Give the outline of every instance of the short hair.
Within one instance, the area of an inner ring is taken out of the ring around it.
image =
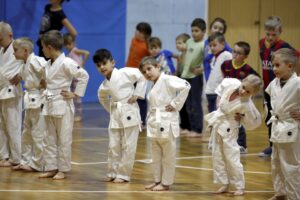
[[[281,19],[277,16],[269,16],[266,20],[264,24],[265,29],[267,30],[271,30],[275,31],[276,30],[280,30],[281,32],[282,23]]]
[[[57,50],[61,50],[63,46],[64,43],[62,34],[58,31],[56,30],[52,30],[50,31],[49,31],[42,35],[41,40],[46,46],[50,45],[51,46],[55,49]]]
[[[249,55],[251,48],[249,44],[250,43],[248,43],[244,41],[238,41],[240,42],[236,42],[235,45],[236,45],[243,49],[244,50],[244,54],[247,55]]]
[[[68,33],[65,33],[63,36],[64,41],[64,45],[73,44],[71,43],[75,42],[75,38],[72,34]]]
[[[274,56],[279,56],[283,61],[283,62],[287,63],[291,63],[293,68],[295,68],[296,65],[298,60],[297,52],[295,50],[288,48],[282,48],[280,49],[279,49],[272,54],[272,56],[271,60],[274,61],[272,60],[276,57]]]
[[[206,29],[206,22],[202,19],[200,18],[196,18],[192,21],[191,26],[192,27],[197,27],[203,31],[207,30]]]
[[[246,81],[253,86],[254,92],[255,93],[259,92],[261,89],[263,85],[263,83],[262,79],[258,76],[253,74],[250,74],[242,80],[242,82]]]
[[[136,30],[137,30],[142,33],[145,34],[146,38],[150,37],[152,33],[152,29],[149,23],[145,22],[141,22],[136,25]]]
[[[147,57],[144,57],[141,61],[139,65],[139,70],[142,71],[143,67],[148,64],[152,65],[156,67],[158,67],[159,63],[158,62],[154,57],[150,56],[145,56]]]
[[[65,1],[69,2],[71,0],[61,0],[60,4],[61,4]]]
[[[176,42],[177,40],[181,40],[185,43],[189,38],[190,40],[190,35],[186,33],[181,33],[183,34],[179,34],[176,38]]]
[[[26,48],[27,49],[31,52],[33,51],[34,45],[33,41],[31,39],[27,37],[22,37],[17,39],[13,42],[13,46],[18,46],[22,48]]]
[[[215,40],[216,40],[221,43],[225,43],[225,36],[221,33],[217,32],[212,34],[208,37],[208,41],[209,43]]]
[[[13,34],[13,32],[11,26],[7,23],[3,21],[0,21],[0,33],[1,35],[8,34]]]
[[[222,18],[218,17],[216,18],[212,21],[210,25],[210,29],[211,29],[214,23],[217,22],[221,23],[223,25],[224,29],[223,30],[223,34],[225,34],[227,29],[227,25],[225,20]]]
[[[149,48],[156,47],[162,48],[162,44],[161,40],[157,37],[152,37],[150,38],[149,39],[148,44]]]
[[[97,63],[106,64],[107,62],[108,61],[113,61],[113,57],[110,51],[106,49],[98,49],[93,56],[93,61],[96,65]]]

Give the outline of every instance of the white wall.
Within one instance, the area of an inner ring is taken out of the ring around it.
[[[126,34],[126,60],[128,53],[130,43],[135,31],[136,24],[142,21],[150,23],[152,30],[152,36],[157,36],[162,40],[163,46],[162,48],[177,52],[175,44],[175,40],[176,36],[182,33],[187,33],[191,35],[190,25],[194,18],[202,18],[207,21],[207,9],[208,5],[207,0],[127,0],[127,11]]]

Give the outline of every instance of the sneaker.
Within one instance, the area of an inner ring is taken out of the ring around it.
[[[272,147],[267,147],[267,148],[263,150],[263,151],[258,154],[259,157],[270,157],[272,153]]]
[[[246,148],[242,146],[240,146],[240,154],[247,154],[248,153],[247,148]]]
[[[201,138],[202,137],[202,133],[198,133],[194,131],[190,131],[186,136],[186,137],[191,138]]]
[[[181,129],[180,131],[180,135],[183,136],[185,136],[189,134],[191,132],[189,130],[185,129]]]

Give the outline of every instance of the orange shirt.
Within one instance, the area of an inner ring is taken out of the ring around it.
[[[129,52],[128,59],[126,65],[128,67],[133,67],[137,68],[139,65],[141,61],[145,56],[149,56],[148,48],[147,46],[147,42],[145,41],[140,40],[134,37],[131,42],[131,44]]]

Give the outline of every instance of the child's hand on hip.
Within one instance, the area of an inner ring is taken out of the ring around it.
[[[64,97],[65,101],[66,100],[72,99],[76,97],[76,96],[77,95],[72,92],[64,90],[62,90],[60,94]]]
[[[132,104],[136,102],[138,98],[138,96],[134,95],[128,100],[129,105],[130,104]]]
[[[244,115],[239,113],[235,113],[234,119],[239,122],[240,122],[242,118]]]
[[[300,112],[298,111],[292,111],[291,113],[290,111],[290,115],[293,119],[297,120],[300,120]]]
[[[174,112],[176,109],[172,106],[170,104],[165,107],[165,111],[170,112]]]

